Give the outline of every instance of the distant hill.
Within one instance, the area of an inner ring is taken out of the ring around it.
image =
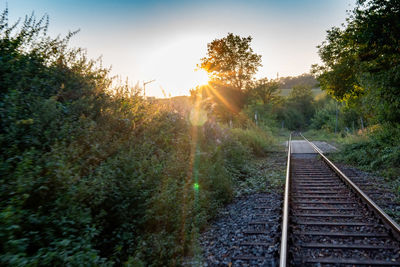
[[[294,76],[282,77],[277,80],[281,83],[280,88],[281,89],[290,89],[298,85],[306,85],[311,87],[312,88],[316,88],[320,87],[318,82],[314,77],[314,76],[308,73],[305,73],[298,76]]]
[[[313,88],[312,91],[313,95],[315,96],[325,93],[324,91],[323,91],[319,88]],[[281,89],[281,94],[279,95],[283,96],[287,96],[289,95],[291,90],[292,90],[291,88],[287,89],[289,88],[283,88],[285,89]]]

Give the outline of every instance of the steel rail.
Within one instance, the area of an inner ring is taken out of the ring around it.
[[[290,169],[291,147],[291,134],[290,134],[288,142],[288,157],[287,161],[286,178],[285,182],[284,201],[283,207],[282,222],[282,234],[281,238],[280,257],[280,262],[279,266],[282,267],[286,267],[287,263],[287,250],[288,230],[289,208],[289,193],[290,187],[289,189],[290,183]]]
[[[392,233],[397,237],[395,238],[400,239],[400,226],[387,214],[372,200],[353,182],[337,167],[330,161],[316,145],[311,142],[300,133],[300,134],[313,148],[336,174],[362,199],[363,199],[368,206],[375,212],[392,231]]]

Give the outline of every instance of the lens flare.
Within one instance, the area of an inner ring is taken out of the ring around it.
[[[200,85],[199,86],[203,85],[207,85],[210,79],[208,73],[203,69],[198,69],[196,70],[195,71],[195,77],[196,85]]]
[[[194,107],[191,111],[189,117],[189,119],[192,125],[195,126],[202,126],[207,120],[207,112],[199,107]]]
[[[195,191],[198,191],[199,189],[199,184],[198,183],[194,183],[193,187]]]

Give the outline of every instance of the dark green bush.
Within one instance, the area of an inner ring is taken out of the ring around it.
[[[353,142],[344,146],[344,150],[338,156],[339,159],[363,168],[367,170],[378,171],[385,176],[391,179],[398,179],[400,176],[400,147],[398,143],[400,139],[400,124],[388,124],[378,125],[370,128],[369,132],[365,133],[368,136],[360,141]]]

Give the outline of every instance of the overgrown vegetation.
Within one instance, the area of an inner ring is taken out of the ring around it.
[[[283,194],[283,192],[286,174],[286,166],[287,154],[284,152],[279,152],[267,158],[263,157],[254,159],[248,162],[247,167],[249,171],[247,177],[244,179],[239,180],[239,182],[235,184],[235,195],[240,196],[246,194],[250,194],[264,192],[279,192]]]
[[[367,128],[363,131],[360,131],[357,135],[351,136],[345,139],[345,144],[341,153],[336,155],[335,159],[355,165],[365,170],[375,172],[392,180],[399,180],[400,170],[399,166],[400,160],[400,147],[398,143],[400,136],[400,129],[399,125],[393,126],[389,124],[384,124],[382,125],[375,125]],[[400,188],[396,188],[398,194]]]
[[[201,118],[196,107],[191,114],[177,112],[168,102],[146,101],[139,92],[124,84],[118,84],[109,77],[109,70],[102,67],[101,62],[89,60],[83,50],[68,48],[68,41],[75,33],[70,33],[64,38],[53,39],[46,35],[48,22],[46,17],[38,21],[32,16],[26,18],[22,24],[9,24],[7,10],[0,17],[0,147],[1,151],[0,162],[0,262],[2,266],[63,265],[99,265],[172,266],[180,264],[183,256],[193,254],[198,232],[222,205],[230,201],[234,194],[234,187],[249,172],[245,162],[254,155],[265,155],[274,141],[270,134],[257,129],[248,119],[241,118],[241,127],[237,129],[224,126],[211,118]]]
[[[340,102],[336,108],[339,118],[334,128],[341,129],[343,135],[348,135],[351,142],[344,146],[344,150],[340,159],[368,170],[378,171],[385,176],[397,180],[400,176],[399,168],[400,164],[399,151],[399,106],[400,100],[399,93],[400,83],[399,66],[400,52],[398,48],[400,44],[400,1],[374,0],[358,0],[355,9],[351,12],[342,28],[334,27],[329,30],[325,41],[319,47],[319,52],[323,62],[323,66],[314,66],[313,71],[317,76],[322,88]],[[313,127],[332,131],[333,125],[334,110],[333,103],[329,103],[319,110],[313,120]]]

